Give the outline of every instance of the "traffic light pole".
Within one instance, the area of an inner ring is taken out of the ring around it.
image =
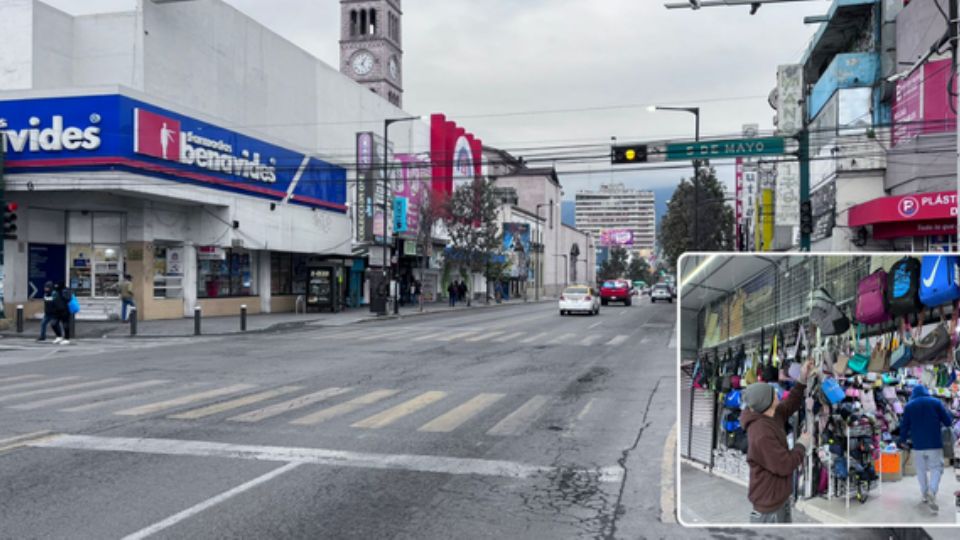
[[[5,133],[0,130],[0,224],[6,223],[5,174],[5,142]],[[6,292],[5,281],[5,256],[4,251],[5,239],[5,235],[0,234],[0,285],[4,285],[0,290],[4,294],[0,294],[0,319],[5,319],[4,301]]]
[[[809,132],[805,126],[804,128],[797,136],[799,143],[800,190],[800,200],[801,208],[803,208],[805,203],[810,205],[810,169],[809,146]],[[808,253],[811,249],[811,231],[801,224],[800,251]],[[812,222],[812,214],[810,218]]]

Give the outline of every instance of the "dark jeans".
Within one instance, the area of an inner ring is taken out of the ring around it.
[[[39,338],[41,341],[46,339],[47,326],[52,324],[52,327],[56,336],[59,337],[62,335],[62,329],[60,320],[54,316],[44,315],[41,324],[41,328]]]
[[[135,307],[135,301],[131,298],[129,299],[121,299],[122,304],[121,309],[121,320],[126,322],[127,318],[128,307]]]
[[[67,316],[58,320],[56,324],[62,324],[64,336],[63,334],[64,339],[69,340],[71,333],[71,316],[67,314]]]

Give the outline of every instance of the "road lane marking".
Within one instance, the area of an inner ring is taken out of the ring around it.
[[[32,442],[52,436],[48,430],[42,430],[44,431],[39,431],[3,439],[0,439],[0,453],[24,446],[27,446]]]
[[[486,434],[502,436],[519,434],[535,421],[542,414],[544,406],[548,403],[548,398],[541,395],[536,395],[525,403],[490,429]]]
[[[478,330],[468,331],[450,334],[447,332],[442,332],[436,336],[443,336],[437,338],[437,341],[448,342],[468,337],[478,333],[484,331],[482,328]]]
[[[645,336],[640,340],[640,344],[642,345],[647,343],[650,342],[650,338],[649,336]]]
[[[361,428],[378,429],[386,426],[404,417],[414,413],[444,398],[448,395],[446,392],[438,391],[429,391],[398,405],[362,420],[354,423],[350,427]]]
[[[516,332],[511,334],[510,334],[497,338],[493,340],[494,342],[503,343],[514,340],[526,334],[526,332]]]
[[[67,382],[82,378],[78,376],[67,376],[69,377],[64,377],[49,379],[42,381],[36,381],[21,383],[0,387],[0,393],[4,393],[13,390],[17,390],[25,388],[30,388],[63,382]]]
[[[592,334],[583,339],[579,344],[583,346],[588,346],[593,345],[593,343],[601,339],[602,336],[596,334]]]
[[[648,328],[667,329],[676,327],[674,323],[646,323],[642,325],[642,328]]]
[[[171,382],[167,380],[150,380],[141,382],[112,387],[57,397],[44,399],[18,405],[10,406],[11,409],[24,410],[30,410],[50,406],[107,395],[131,391],[167,383]]]
[[[229,418],[230,421],[243,422],[256,422],[298,409],[347,393],[353,389],[352,387],[345,388],[333,387],[273,405]]]
[[[398,390],[381,389],[369,393],[340,404],[312,413],[308,415],[291,421],[290,424],[299,425],[313,425],[333,418],[351,413],[365,406],[370,405],[399,393]]]
[[[592,407],[596,398],[591,398],[585,405],[574,419],[570,423],[567,429],[561,434],[565,437],[572,437],[576,435],[577,429],[585,416],[588,414]]]
[[[473,398],[425,424],[418,429],[418,431],[425,432],[450,432],[457,428],[478,414],[504,397],[506,394],[488,393],[481,393]]]
[[[442,341],[448,341],[444,336],[449,337],[447,330],[442,332],[432,332],[418,337],[411,340],[411,341],[418,342],[427,341],[436,339]]]
[[[143,395],[127,395],[108,399],[97,401],[91,403],[59,409],[62,412],[80,412],[100,408],[110,407],[124,402],[144,399]],[[188,383],[175,388],[165,389],[161,395],[172,395],[179,394],[190,389],[196,388],[209,387],[210,383]]]
[[[361,338],[357,338],[357,341],[372,341],[386,338],[390,338],[402,335],[407,333],[409,329],[403,328],[405,329],[397,329],[384,332],[374,333]]]
[[[196,419],[205,417],[246,406],[300,390],[303,387],[297,386],[288,386],[274,389],[215,404],[186,411],[168,416],[168,418],[175,419]]]
[[[668,346],[667,344],[668,349],[676,349],[677,345],[677,327],[675,324],[669,339]]]
[[[661,495],[660,499],[661,513],[661,523],[676,523],[676,481],[675,476],[677,472],[675,466],[677,435],[678,435],[678,424],[674,423],[665,445],[661,462]]]
[[[302,465],[302,462],[292,462],[220,494],[180,512],[141,530],[124,537],[124,540],[141,540],[151,536],[233,497],[256,487]]]
[[[235,384],[237,385],[228,386],[154,403],[140,406],[115,412],[114,415],[135,416],[150,414],[162,411],[208,399],[219,397],[255,388],[255,385],[249,384]]]
[[[561,344],[565,341],[572,338],[576,337],[575,334],[569,333],[565,333],[567,334],[562,334],[557,337],[550,342],[552,344]]]
[[[475,342],[484,341],[495,337],[505,333],[505,331],[493,331],[495,332],[490,332],[486,334],[481,335],[466,339],[467,342]]]
[[[523,340],[521,340],[521,343],[532,343],[540,339],[549,335],[549,332],[544,332],[527,338]]]
[[[26,375],[15,376],[0,378],[0,383],[4,383],[27,379],[34,379],[42,376],[37,374],[30,374]]]
[[[601,322],[597,322],[589,326],[589,329],[593,329],[601,325],[603,323]]]
[[[30,447],[184,456],[225,458],[362,468],[384,470],[399,470],[456,475],[476,475],[520,479],[555,475],[557,467],[533,465],[510,461],[425,455],[369,453],[326,449],[233,444],[216,442],[188,440],[108,437],[62,434],[24,444]],[[601,482],[621,483],[623,479],[623,469],[617,466],[563,470],[565,474],[594,476]]]
[[[624,343],[629,339],[629,335],[618,335],[611,340],[605,345],[610,346],[618,346]]]
[[[90,381],[63,386],[52,388],[35,389],[33,390],[0,396],[0,402],[8,401],[31,396],[48,394],[80,389],[122,381],[122,378],[108,378],[94,381]]]

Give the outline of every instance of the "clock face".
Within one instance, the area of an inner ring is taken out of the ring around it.
[[[390,76],[396,81],[399,77],[400,71],[399,64],[396,58],[391,58],[389,64],[389,68]]]
[[[373,70],[374,64],[374,59],[372,54],[366,51],[361,51],[354,55],[351,61],[352,68],[355,74],[360,75],[368,75]]]

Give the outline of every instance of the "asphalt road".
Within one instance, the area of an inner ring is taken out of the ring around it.
[[[68,347],[0,342],[0,538],[550,538],[732,538],[744,531],[684,530],[673,522],[674,497],[671,436],[676,410],[675,305],[651,305],[645,300],[631,307],[605,306],[598,317],[560,317],[554,304],[533,304],[381,322],[221,338],[83,341]],[[780,530],[778,537],[806,537]]]

